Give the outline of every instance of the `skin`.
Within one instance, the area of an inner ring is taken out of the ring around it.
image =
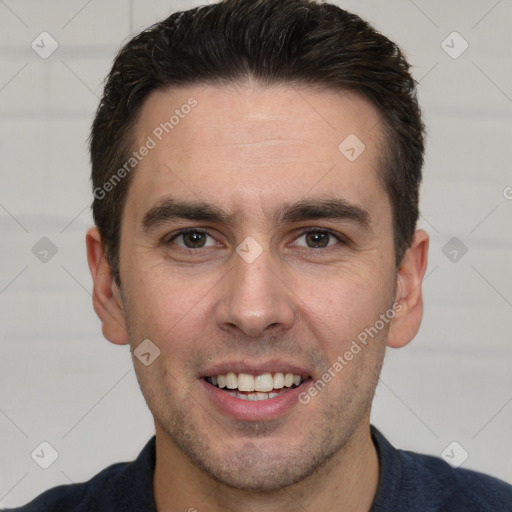
[[[416,335],[422,316],[421,284],[427,264],[428,235],[419,229],[398,270],[395,264],[391,205],[377,171],[381,165],[380,149],[384,143],[378,111],[360,95],[284,86],[262,86],[250,82],[228,86],[189,87],[152,93],[142,108],[135,132],[139,148],[154,129],[192,96],[199,103],[140,163],[134,172],[123,214],[120,250],[121,292],[116,286],[96,227],[87,233],[88,259],[94,285],[94,307],[102,322],[104,336],[114,344],[130,344],[133,351],[147,337],[160,349],[160,355],[149,367],[133,358],[139,383],[155,421],[157,457],[154,480],[155,501],[159,512],[174,510],[222,511],[251,510],[291,511],[300,506],[307,510],[369,511],[377,488],[379,471],[377,455],[369,431],[370,410],[386,347],[403,347]],[[264,421],[240,421],[219,411],[206,392],[199,378],[214,364],[229,361],[265,362],[273,358],[305,367],[315,382],[346,351],[359,333],[370,326],[397,301],[400,311],[307,405],[297,403],[276,419]],[[367,211],[370,223],[367,227],[349,219],[306,219],[276,223],[274,217],[282,205],[303,199],[314,200],[341,198]],[[208,202],[236,216],[231,224],[177,218],[144,230],[141,220],[152,207],[167,198]],[[349,134],[356,134],[367,147],[352,163],[337,148]],[[189,238],[173,237],[182,228],[198,228],[209,231],[205,247],[186,249]],[[237,246],[249,236],[257,241],[263,252],[250,264],[236,253]],[[319,235],[326,247],[309,247],[312,237],[303,234],[305,228],[332,229],[340,238]]]

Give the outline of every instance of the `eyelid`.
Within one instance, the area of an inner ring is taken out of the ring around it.
[[[351,241],[347,236],[342,233],[332,230],[328,228],[311,226],[311,227],[304,228],[301,230],[299,235],[295,237],[292,243],[294,242],[306,234],[313,232],[314,233],[323,233],[328,234],[332,236],[337,239],[337,241],[343,244],[349,244]],[[329,245],[325,248],[330,247]]]
[[[213,239],[218,243],[219,243],[213,235],[207,229],[194,227],[190,227],[186,228],[183,228],[177,231],[170,234],[167,234],[162,238],[161,243],[165,245],[170,243],[174,241],[178,237],[190,232],[199,233],[206,235]]]

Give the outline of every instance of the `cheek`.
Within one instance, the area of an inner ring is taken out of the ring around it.
[[[383,277],[379,278],[374,269],[367,268],[359,271],[345,269],[337,272],[332,272],[322,277],[318,276],[314,279],[310,277],[303,278],[297,285],[297,296],[301,298],[302,313],[313,325],[317,325],[326,335],[322,337],[336,347],[345,340],[351,340],[359,334],[364,329],[373,325],[380,314],[385,312],[391,304],[392,296],[392,286]]]
[[[307,307],[302,309],[301,314],[307,323],[307,329],[314,335],[316,348],[322,353],[323,359],[321,374],[316,378],[328,383],[325,387],[321,384],[312,384],[312,390],[306,390],[307,395],[320,397],[318,404],[323,404],[335,415],[345,416],[349,410],[365,410],[373,395],[383,359],[390,322],[379,320],[381,314],[385,314],[391,304],[392,296],[391,289],[376,281],[369,272],[366,279],[332,279],[320,290],[310,293],[314,288],[305,286],[301,294]],[[306,288],[310,290],[308,296]]]
[[[131,269],[127,296],[129,305],[128,309],[127,322],[131,326],[132,341],[148,338],[158,345],[161,350],[172,351],[175,359],[179,359],[180,352],[189,352],[201,335],[207,328],[209,292],[215,285],[216,280],[212,277],[201,279],[187,279],[185,274],[178,269],[174,269],[161,262],[153,265],[146,263],[143,269],[134,262]]]
[[[134,360],[137,377],[145,398],[153,410],[157,410],[160,404],[172,404],[176,407],[185,401],[195,377],[192,370],[188,365],[195,351],[199,349],[199,340],[205,336],[201,331],[206,330],[205,319],[200,317],[204,310],[198,302],[196,290],[181,286],[180,281],[153,269],[136,276],[132,274],[126,321],[129,328],[130,341],[133,352],[142,340],[149,339],[157,346],[161,353],[148,367]]]

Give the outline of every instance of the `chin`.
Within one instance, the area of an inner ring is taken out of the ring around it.
[[[240,491],[271,494],[293,485],[303,480],[316,470],[317,464],[310,465],[304,463],[304,460],[298,461],[287,461],[285,464],[281,458],[280,461],[270,461],[267,459],[250,466],[243,466],[239,464],[229,465],[229,460],[225,465],[213,467],[203,467],[203,470],[211,477],[221,484]]]
[[[314,474],[321,467],[328,462],[339,447],[330,443],[306,442],[304,438],[301,442],[296,442],[289,446],[282,440],[278,443],[258,444],[251,441],[246,441],[238,448],[233,446],[227,447],[217,447],[201,453],[189,451],[188,456],[203,472],[216,481],[226,486],[240,491],[271,494],[298,483]]]

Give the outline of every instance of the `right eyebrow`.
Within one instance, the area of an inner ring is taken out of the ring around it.
[[[144,231],[149,231],[157,226],[169,221],[180,219],[185,219],[195,221],[206,221],[225,224],[229,226],[234,226],[235,217],[222,209],[212,204],[199,201],[185,201],[172,198],[166,198],[150,209],[143,215],[142,226]]]

